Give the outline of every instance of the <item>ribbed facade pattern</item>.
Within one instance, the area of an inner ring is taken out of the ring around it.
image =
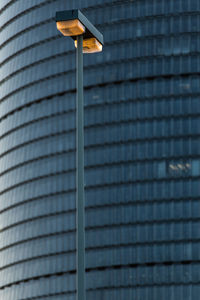
[[[84,55],[85,148],[86,249],[86,278],[87,300],[169,300],[197,300],[200,294],[200,229],[200,145],[200,101],[200,58],[199,54],[200,2],[196,0],[80,0],[30,0],[0,0],[0,299],[7,300],[75,300],[76,283],[75,246],[75,99],[76,95],[75,76],[75,49],[72,41],[60,35],[56,28],[54,17],[56,10],[80,8],[104,35],[105,46],[101,54]]]

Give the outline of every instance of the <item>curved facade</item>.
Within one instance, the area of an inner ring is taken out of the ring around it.
[[[129,299],[144,300],[170,299],[195,300],[200,293],[199,250],[200,186],[199,182],[200,172],[200,128],[199,77],[200,67],[199,45],[200,3],[195,0],[122,0],[79,0],[79,7],[105,36],[104,52],[93,55],[84,55],[85,144],[86,253],[86,278],[87,300]],[[0,299],[9,300],[41,299],[46,300],[75,300],[75,84],[75,51],[72,40],[62,37],[56,29],[54,18],[55,11],[76,8],[76,1],[48,0],[1,0],[0,7],[0,218]]]

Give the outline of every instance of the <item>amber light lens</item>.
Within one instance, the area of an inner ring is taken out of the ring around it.
[[[79,20],[72,20],[68,21],[61,21],[57,22],[57,29],[65,36],[75,36],[83,34],[85,32],[85,28]]]
[[[83,42],[83,53],[90,53],[101,52],[102,50],[102,46],[100,42],[98,42],[98,40],[94,38],[90,38],[88,39],[84,39]],[[77,40],[75,40],[75,46],[77,49]]]

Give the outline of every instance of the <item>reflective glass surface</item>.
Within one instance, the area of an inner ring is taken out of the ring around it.
[[[76,65],[76,57],[73,41],[60,35],[56,28],[54,17],[57,10],[79,8],[104,35],[105,45],[101,53],[84,56],[84,114],[86,238],[86,280],[87,300],[127,299],[158,300],[194,300],[198,299],[200,292],[199,254],[200,186],[200,106],[199,101],[200,59],[199,54],[200,2],[196,0],[114,0],[72,0],[54,0],[0,0],[0,215],[0,299],[7,300],[43,299],[48,300],[74,300],[76,289],[76,216]]]

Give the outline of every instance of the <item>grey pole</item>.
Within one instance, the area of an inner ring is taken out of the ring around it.
[[[83,45],[83,36],[79,35],[77,38],[77,89],[76,112],[76,174],[76,211],[77,233],[76,231],[77,250],[76,248],[77,254],[76,258],[77,260],[77,300],[85,300],[85,214],[84,191],[84,115],[83,92],[83,51],[82,53]]]

